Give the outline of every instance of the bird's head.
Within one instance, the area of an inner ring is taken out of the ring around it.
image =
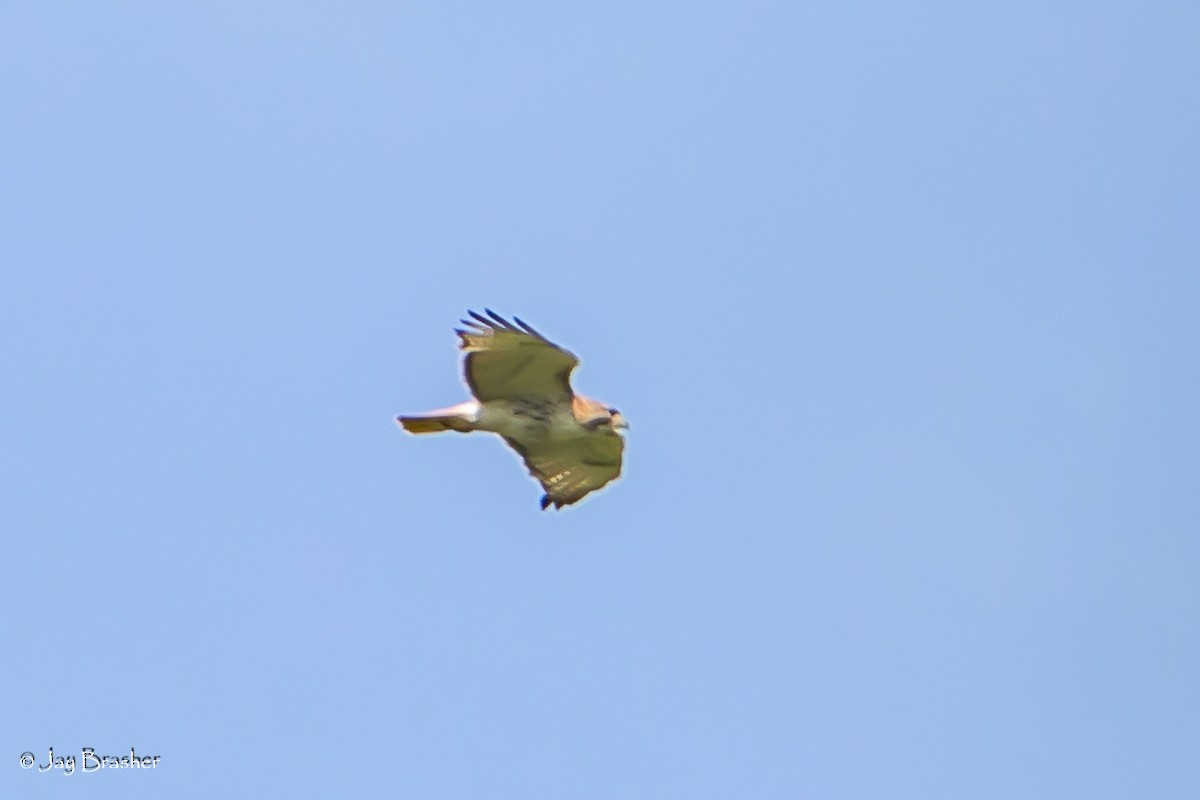
[[[629,426],[623,415],[616,409],[596,400],[579,395],[575,396],[573,403],[573,412],[577,421],[583,426],[592,431],[603,428],[608,428],[614,431],[621,429],[627,429]]]

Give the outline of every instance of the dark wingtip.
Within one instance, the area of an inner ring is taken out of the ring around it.
[[[476,335],[485,333],[491,330],[490,326],[485,326],[478,322],[464,319],[459,321],[470,330],[467,332]]]
[[[543,495],[540,501],[541,510],[547,510],[552,501],[548,495]]]
[[[468,315],[473,319],[461,319],[461,323],[469,328],[475,329],[483,333],[502,331],[517,333],[526,333],[545,341],[545,337],[517,317],[513,318],[518,325],[513,324],[491,309],[484,307],[485,314],[481,314],[473,310],[468,310]]]
[[[539,332],[531,326],[526,323],[518,317],[514,316],[513,319],[523,331],[532,336],[543,341],[548,342],[548,340]]]
[[[511,323],[489,308],[485,308],[485,311],[492,320],[492,324],[503,330],[515,332],[521,332],[516,328]]]

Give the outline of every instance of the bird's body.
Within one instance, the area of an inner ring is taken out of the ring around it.
[[[473,321],[463,320],[470,330],[457,330],[464,353],[464,374],[475,398],[450,407],[415,416],[401,416],[397,420],[406,431],[417,434],[450,431],[464,432],[481,431],[498,434],[521,456],[529,470],[546,491],[541,508],[553,505],[557,508],[576,502],[620,475],[624,441],[617,430],[628,427],[620,413],[595,400],[573,393],[568,378],[578,362],[574,355],[557,346],[516,317],[514,325],[487,309],[488,317],[470,312]]]

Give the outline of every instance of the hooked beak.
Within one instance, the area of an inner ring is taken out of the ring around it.
[[[629,425],[623,414],[617,413],[612,415],[611,426],[615,429],[629,429]]]

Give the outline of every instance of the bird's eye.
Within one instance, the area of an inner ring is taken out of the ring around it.
[[[607,410],[610,415],[616,415],[620,413],[616,408],[608,408]]]

